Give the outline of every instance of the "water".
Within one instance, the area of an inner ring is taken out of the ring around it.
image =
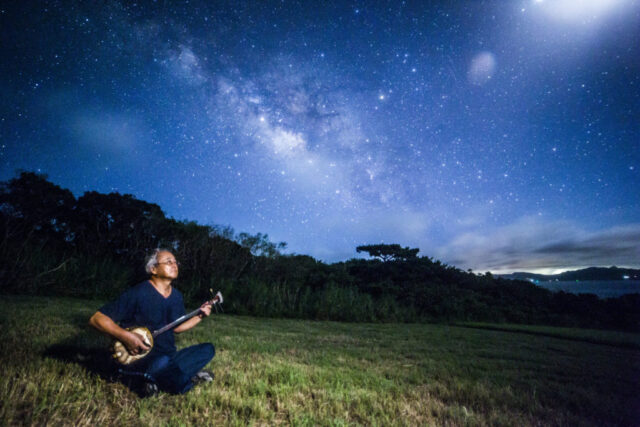
[[[640,280],[634,280],[600,281],[597,280],[593,281],[559,281],[539,282],[534,284],[552,291],[562,291],[575,294],[588,293],[594,294],[601,298],[614,298],[625,294],[640,293]]]

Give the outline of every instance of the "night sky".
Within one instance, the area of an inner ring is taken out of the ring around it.
[[[640,267],[640,0],[564,0],[365,2],[267,1],[157,1],[134,2],[4,1],[0,7],[0,180],[11,179],[19,168],[46,174],[49,180],[80,195],[89,190],[126,193],[160,205],[169,217],[232,227],[238,232],[267,233],[273,242],[288,242],[287,253],[307,254],[330,263],[355,257],[357,245],[385,242],[420,248],[420,253],[475,272],[556,271],[595,265]]]

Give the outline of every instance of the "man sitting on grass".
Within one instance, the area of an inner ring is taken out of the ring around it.
[[[170,284],[178,277],[178,264],[173,254],[167,250],[156,249],[147,259],[145,267],[151,278],[126,291],[117,299],[101,307],[89,320],[90,325],[122,343],[133,356],[149,349],[140,335],[128,331],[124,328],[135,326],[145,326],[151,331],[159,329],[185,314],[182,294]],[[127,366],[127,370],[133,373],[146,374],[154,378],[157,383],[146,383],[144,393],[155,394],[159,389],[172,393],[184,393],[191,389],[195,383],[213,381],[213,373],[201,369],[213,358],[215,351],[214,347],[210,342],[196,345],[177,351],[173,332],[180,333],[192,328],[211,313],[211,305],[203,304],[200,314],[191,318],[178,326],[172,331],[168,331],[155,337],[153,347],[149,354]]]

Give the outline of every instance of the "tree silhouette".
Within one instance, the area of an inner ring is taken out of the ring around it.
[[[70,235],[70,224],[76,199],[70,191],[62,188],[48,181],[46,175],[38,174],[31,172],[21,172],[19,177],[1,184],[0,191],[0,212],[13,220],[13,228],[19,221],[21,231],[27,236],[35,235],[44,240],[67,240]]]
[[[280,251],[286,248],[286,243],[284,242],[274,243],[269,240],[268,234],[257,233],[255,236],[245,232],[242,232],[237,235],[236,239],[240,245],[250,250],[253,255],[258,256],[274,257],[280,254]]]
[[[374,245],[365,245],[359,246],[355,249],[358,253],[363,252],[367,252],[372,257],[380,259],[384,262],[393,261],[405,261],[416,258],[419,251],[418,248],[401,247],[399,244],[376,244]]]

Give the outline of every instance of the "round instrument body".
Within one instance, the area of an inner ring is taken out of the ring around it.
[[[136,355],[131,354],[123,343],[119,341],[114,341],[112,345],[112,356],[119,364],[128,365],[146,356],[151,350],[153,346],[153,336],[147,327],[132,327],[126,329],[129,331],[135,333],[142,337],[143,342],[149,347],[149,349]]]

